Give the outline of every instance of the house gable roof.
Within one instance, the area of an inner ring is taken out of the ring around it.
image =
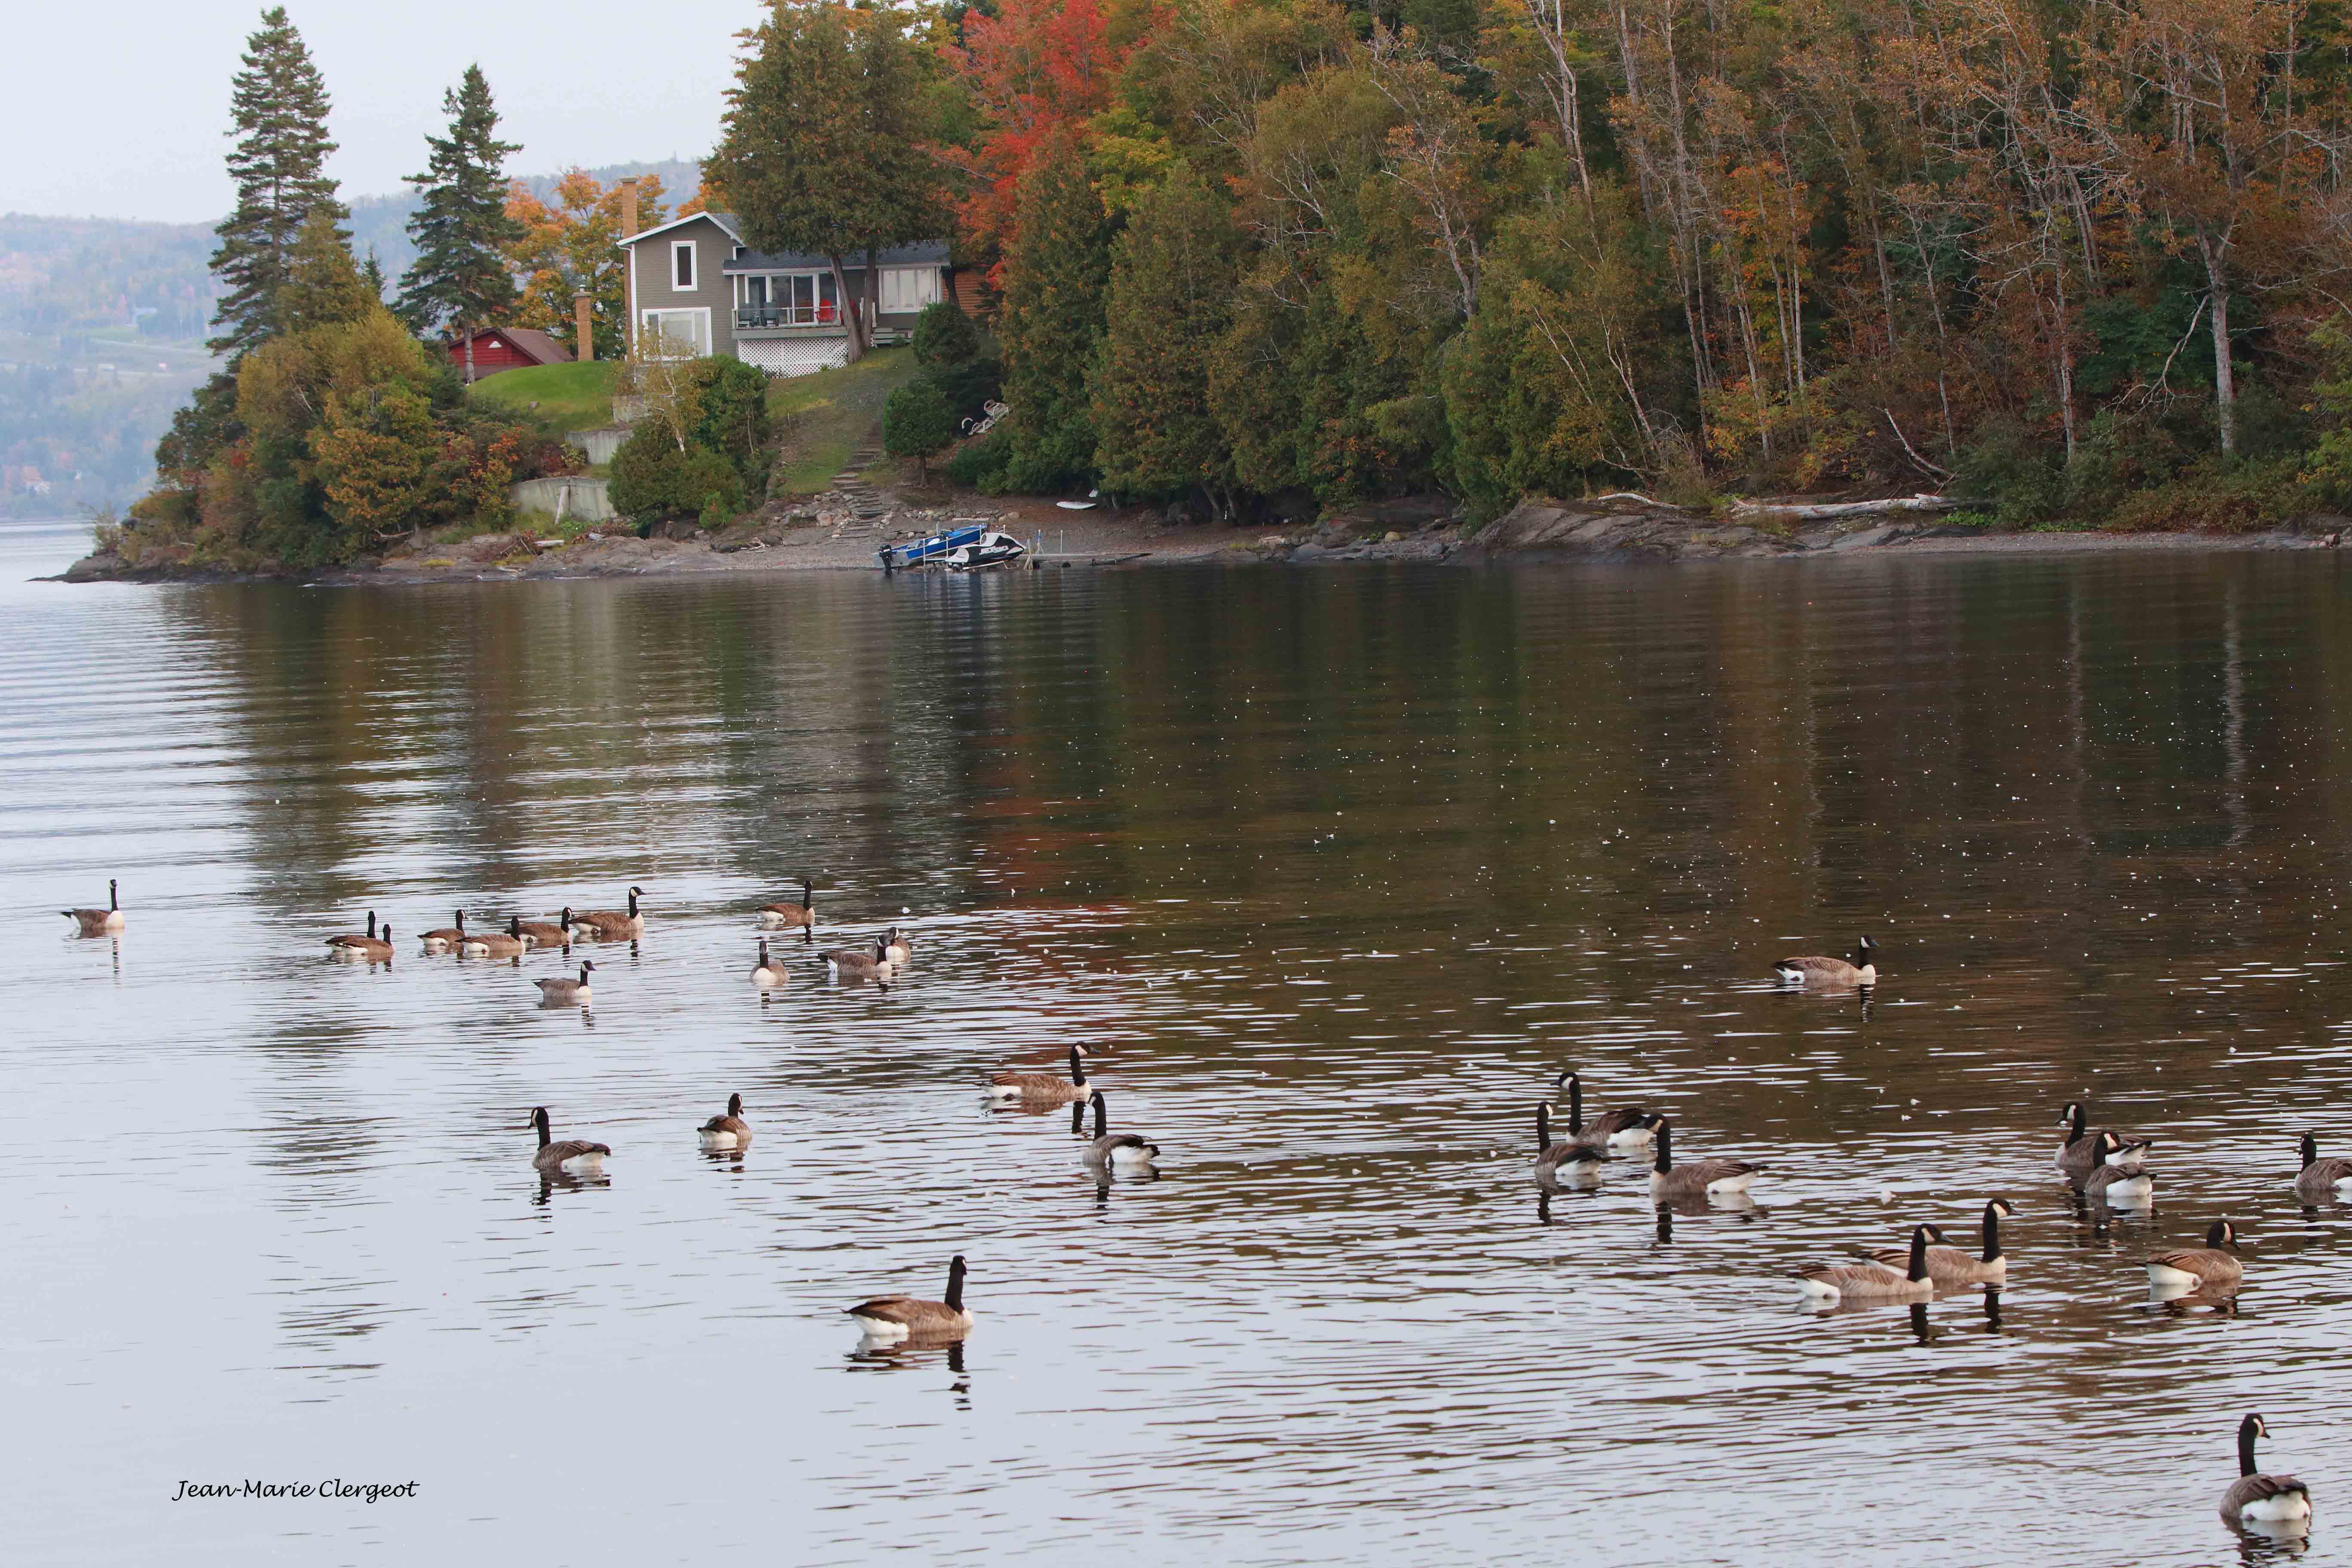
[[[734,215],[703,212],[675,218],[617,241],[618,247],[625,248],[693,223],[707,220],[717,226],[737,245],[742,243]]]
[[[499,328],[492,330],[501,336],[519,353],[541,364],[569,363],[573,356],[563,345],[544,331],[526,328]]]

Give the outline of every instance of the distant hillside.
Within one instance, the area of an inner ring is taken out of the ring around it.
[[[68,512],[81,506],[121,506],[150,487],[152,450],[176,406],[211,372],[213,361],[202,348],[218,294],[206,265],[217,241],[210,226],[8,214],[0,217],[0,516]],[[352,199],[354,249],[363,258],[373,247],[392,284],[415,257],[404,227],[415,205],[415,192]],[[673,205],[699,186],[698,165],[676,159],[590,170],[603,183],[632,174],[657,174]],[[560,175],[551,173],[523,181],[538,195],[549,195]]]
[[[404,226],[417,206],[418,195],[412,188],[399,193],[350,199],[353,254],[363,259],[373,248],[388,280],[394,283],[414,259],[415,250]],[[589,169],[590,175],[606,185],[623,177],[650,174],[658,176],[663,184],[666,202],[673,208],[700,187],[699,165],[695,161],[673,159],[656,162],[623,163]],[[561,172],[520,178],[522,183],[543,200],[551,196]]]

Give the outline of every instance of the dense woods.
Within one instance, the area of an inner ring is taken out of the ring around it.
[[[2289,509],[2345,501],[2352,347],[2344,327],[2352,216],[2344,184],[2352,37],[2340,9],[2293,0],[1803,0],[1761,7],[1700,0],[1005,0],[930,23],[942,87],[937,159],[960,215],[962,260],[991,269],[1013,416],[994,474],[1013,488],[1104,481],[1135,496],[1191,496],[1222,512],[1269,498],[1330,504],[1439,485],[1491,509],[1519,494],[1653,487],[1694,502],[1723,491],[1944,487],[2003,521],[2245,526]]]

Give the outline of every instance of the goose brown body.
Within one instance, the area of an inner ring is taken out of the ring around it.
[[[894,968],[886,956],[884,942],[878,937],[871,949],[847,947],[825,951],[818,954],[836,981],[865,981],[886,982],[893,975]]]
[[[1981,1222],[1982,1253],[1973,1257],[1960,1248],[1937,1245],[1927,1249],[1927,1264],[1930,1279],[1937,1287],[1976,1284],[2000,1284],[2005,1282],[2006,1258],[2000,1243],[1999,1222],[2016,1210],[2005,1200],[1997,1198],[1988,1201]],[[1872,1251],[1870,1258],[1881,1267],[1907,1271],[1910,1253],[1903,1247]]]
[[[572,934],[600,940],[629,940],[642,935],[645,928],[638,903],[644,890],[633,885],[628,890],[626,910],[593,910],[577,914],[572,921]]]
[[[533,983],[541,990],[541,1005],[588,1005],[593,998],[588,976],[596,965],[591,961],[583,961],[577,979],[567,977],[541,978]]]
[[[2266,1422],[2257,1414],[2249,1414],[2241,1421],[2238,1440],[2241,1477],[2223,1493],[2219,1510],[2225,1522],[2239,1529],[2250,1524],[2297,1534],[2307,1526],[2312,1510],[2308,1487],[2293,1475],[2268,1475],[2258,1470],[2255,1457],[2255,1438],[2268,1436]]]
[[[1093,1113],[1093,1136],[1086,1150],[1085,1159],[1091,1164],[1138,1167],[1150,1164],[1160,1152],[1158,1146],[1133,1133],[1111,1133],[1108,1131],[1106,1100],[1100,1090],[1094,1090],[1087,1099]],[[1074,1108],[1074,1125],[1082,1108]]]
[[[2243,1281],[2243,1267],[2230,1249],[2237,1244],[2233,1224],[2221,1219],[2209,1227],[2205,1247],[2168,1250],[2150,1255],[2146,1266],[2152,1284],[2160,1287],[2209,1290],[2231,1289]]]
[[[1558,1181],[1564,1167],[1573,1180],[1588,1180],[1597,1176],[1602,1155],[1599,1145],[1571,1136],[1568,1141],[1552,1141],[1549,1103],[1538,1101],[1536,1107],[1537,1140],[1538,1153],[1535,1167],[1538,1180]]]
[[[460,953],[510,958],[520,956],[530,946],[521,934],[520,918],[511,918],[507,932],[470,932],[459,945]]]
[[[568,907],[562,910],[558,922],[536,921],[519,921],[520,934],[535,947],[566,946],[570,943],[572,911]]]
[[[749,977],[754,986],[761,990],[783,988],[788,984],[788,976],[782,966],[772,963],[767,939],[763,938],[760,940],[758,960]]]
[[[997,1074],[991,1079],[990,1095],[992,1100],[1021,1102],[1024,1107],[1053,1106],[1088,1099],[1090,1090],[1083,1064],[1087,1047],[1074,1043],[1068,1052],[1069,1078],[1062,1079],[1049,1074],[1009,1071]]]
[[[551,1141],[548,1111],[542,1107],[534,1109],[530,1124],[537,1130],[539,1147],[533,1161],[534,1167],[544,1173],[556,1173],[568,1167],[596,1168],[612,1152],[608,1145],[579,1140]]]
[[[455,923],[453,927],[429,930],[421,934],[420,940],[426,951],[438,952],[450,951],[461,946],[466,938],[465,911],[461,908],[454,912]]]
[[[325,939],[326,945],[331,948],[354,947],[374,942],[377,939],[377,923],[375,912],[370,910],[367,915],[365,934],[343,933]]]
[[[1775,961],[1775,972],[1780,979],[1790,984],[1851,987],[1874,984],[1877,977],[1874,963],[1874,941],[1866,934],[1860,937],[1852,960],[1815,955],[1798,955]]]
[[[698,1131],[700,1140],[706,1146],[723,1149],[738,1148],[750,1141],[751,1128],[741,1116],[742,1103],[740,1093],[731,1093],[724,1114],[710,1118]]]
[[[75,921],[79,936],[92,937],[119,933],[125,929],[125,916],[119,904],[119,879],[110,879],[110,904],[106,910],[76,909],[58,911],[65,917]]]
[[[2152,1202],[2153,1178],[2143,1169],[2128,1168],[2113,1163],[2112,1157],[2125,1149],[2120,1137],[2109,1130],[2094,1135],[2095,1164],[2079,1184],[2087,1196],[2112,1207],[2138,1206]]]
[[[1924,1300],[1932,1297],[1935,1286],[1927,1257],[1930,1241],[1941,1241],[1943,1233],[1933,1225],[1916,1226],[1902,1272],[1873,1262],[1845,1266],[1816,1265],[1794,1271],[1801,1292],[1810,1299],[1829,1304],[1846,1300]]]
[[[2315,1204],[2334,1200],[2340,1195],[2338,1189],[2352,1183],[2352,1160],[2319,1157],[2315,1135],[2307,1131],[2302,1135],[2300,1146],[2301,1168],[2295,1182],[2296,1194],[2306,1202]]]
[[[912,952],[910,941],[898,926],[890,926],[884,946],[883,957],[896,968],[902,968],[910,963]]]
[[[362,960],[371,963],[389,963],[394,956],[392,928],[387,923],[375,937],[340,936],[327,940],[331,957]]]
[[[781,900],[761,906],[759,912],[764,924],[778,927],[814,930],[813,884],[804,879],[802,901],[797,905]]]
[[[1671,1151],[1672,1122],[1662,1116],[1654,1125],[1655,1152],[1650,1186],[1654,1199],[1673,1199],[1745,1191],[1753,1176],[1768,1168],[1765,1164],[1719,1158],[1675,1164]]]
[[[2115,1133],[2116,1146],[2113,1154],[2102,1155],[2099,1136],[2088,1133],[2086,1111],[2083,1103],[2070,1101],[2063,1110],[2059,1123],[2070,1129],[2053,1161],[2059,1170],[2079,1184],[2101,1163],[2135,1172],[2144,1168],[2146,1152],[2152,1147],[2152,1140],[2134,1140],[2120,1132]]]
[[[962,1301],[967,1268],[965,1258],[959,1254],[951,1259],[945,1300],[936,1302],[900,1295],[878,1298],[845,1309],[868,1337],[886,1339],[961,1336],[971,1328],[972,1316]]]

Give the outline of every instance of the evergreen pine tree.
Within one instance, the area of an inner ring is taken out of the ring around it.
[[[423,192],[423,204],[406,226],[418,248],[418,258],[403,277],[397,310],[422,336],[449,327],[465,337],[465,381],[475,380],[472,335],[514,308],[518,295],[504,248],[523,237],[522,225],[507,216],[503,162],[517,147],[495,138],[499,117],[479,65],[468,65],[459,88],[445,92],[444,108],[450,117],[446,136],[426,138],[430,152],[427,171],[408,179]]]
[[[1076,133],[1061,129],[1045,143],[1022,183],[1016,210],[1016,232],[1005,256],[1007,279],[998,329],[1005,366],[1005,401],[1012,406],[1010,480],[1014,489],[1048,491],[1089,479],[1095,468],[1096,443],[1087,382],[1103,335],[1109,222],[1092,184]]]
[[[1144,495],[1196,489],[1205,493],[1220,514],[1230,510],[1234,480],[1231,450],[1210,406],[1207,366],[1214,346],[1229,326],[1239,272],[1240,237],[1230,217],[1230,204],[1189,170],[1180,166],[1173,178],[1144,197],[1114,249],[1106,302],[1107,339],[1092,388],[1092,413],[1100,445],[1104,486]]]
[[[314,210],[299,232],[291,255],[289,278],[278,292],[278,324],[280,332],[290,334],[312,328],[357,321],[380,303],[380,297],[373,297],[343,237],[325,212]]]
[[[371,298],[380,303],[383,302],[386,281],[380,258],[374,247],[371,246],[364,261],[360,264],[359,275]]]
[[[289,277],[293,247],[305,220],[317,209],[335,223],[348,215],[336,198],[337,183],[324,173],[325,159],[336,147],[325,132],[330,102],[321,78],[282,5],[263,12],[261,28],[249,37],[241,69],[233,79],[232,109],[237,142],[226,163],[238,192],[235,211],[215,229],[221,242],[210,265],[225,287],[208,348],[237,360],[278,330],[277,293]]]

